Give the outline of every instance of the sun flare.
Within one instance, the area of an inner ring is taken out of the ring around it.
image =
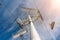
[[[57,3],[55,4],[60,4],[60,0],[53,0]]]
[[[53,8],[59,8],[60,6],[60,0],[52,0],[52,4]]]

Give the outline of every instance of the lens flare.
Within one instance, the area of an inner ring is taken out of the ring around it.
[[[55,0],[55,4],[57,5],[60,5],[60,0]]]
[[[52,0],[52,3],[51,4],[53,8],[60,8],[60,0]]]

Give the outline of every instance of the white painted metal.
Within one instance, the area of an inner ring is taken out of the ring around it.
[[[30,38],[31,36],[30,40],[41,40],[41,39],[38,33],[35,28],[31,18],[29,14],[28,17],[30,21]]]
[[[24,35],[27,31],[23,29],[21,29],[20,32],[13,36],[14,40],[15,39],[21,36],[22,35]]]

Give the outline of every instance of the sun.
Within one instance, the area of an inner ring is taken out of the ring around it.
[[[60,0],[54,0],[56,5],[58,5],[56,6],[60,5]]]
[[[52,3],[51,4],[53,8],[59,8],[60,6],[60,0],[52,0]]]

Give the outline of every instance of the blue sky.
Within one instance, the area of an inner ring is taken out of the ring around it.
[[[60,25],[59,24],[60,23],[59,20],[60,20],[59,16],[60,17],[60,15],[59,15],[60,12],[58,11],[58,9],[57,10],[55,10],[51,8],[49,9],[49,1],[48,0],[37,0],[37,1],[36,0],[34,2],[32,0],[0,0],[0,2],[3,5],[0,7],[0,40],[18,40],[21,39],[20,37],[16,39],[13,39],[13,36],[15,33],[20,30],[19,25],[16,23],[16,20],[18,17],[22,19],[22,18],[25,18],[26,17],[25,12],[24,12],[20,10],[20,7],[24,6],[24,7],[36,8],[36,7],[41,11],[41,13],[45,21],[45,22],[42,24],[39,21],[37,21],[34,24],[39,34],[39,35],[42,38],[42,40],[52,40],[53,39],[53,40],[60,40],[60,33],[59,30],[60,30]],[[55,28],[52,30],[50,28],[49,24],[51,21],[55,21],[57,23],[55,24]],[[23,36],[25,37],[25,40],[28,40],[29,39],[29,34],[28,33],[26,35]],[[58,16],[55,15],[53,14],[52,13],[59,13],[57,14]],[[51,14],[48,14],[51,13]],[[34,3],[34,2],[36,2]],[[59,9],[60,10],[60,9]],[[47,20],[48,19],[48,20]]]

